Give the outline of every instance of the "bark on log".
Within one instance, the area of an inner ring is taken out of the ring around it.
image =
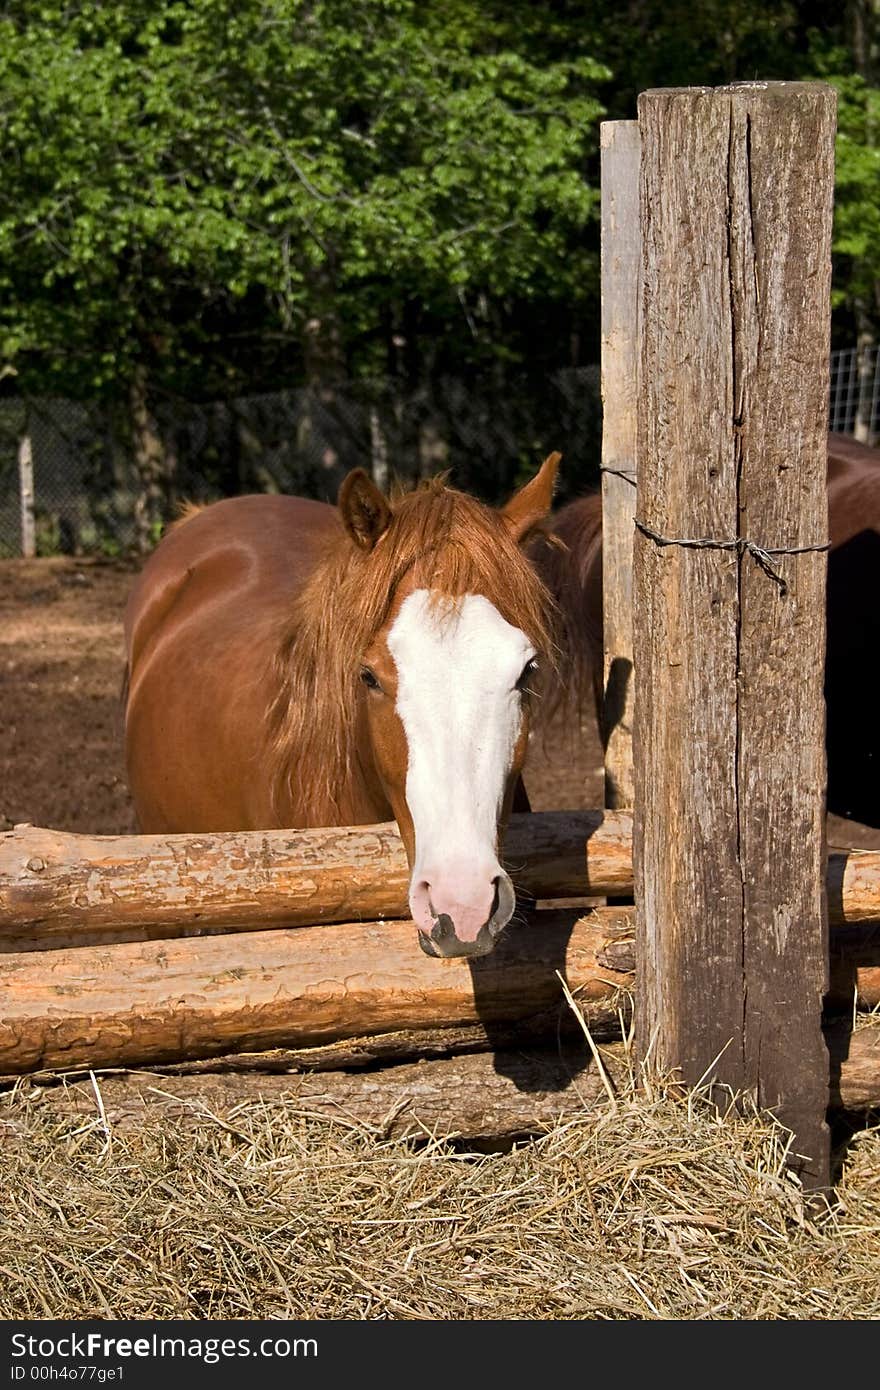
[[[145,1064],[290,1045],[311,1046],[365,1034],[482,1024],[491,1040],[493,1027],[566,1010],[558,973],[563,972],[589,1023],[616,1017],[619,990],[629,986],[632,976],[609,965],[616,944],[631,931],[628,914],[615,909],[600,909],[581,917],[576,910],[534,912],[525,923],[511,924],[497,950],[480,960],[437,960],[421,954],[412,923],[336,924],[317,931],[278,930],[150,943],[6,954],[0,1029],[0,1073],[20,1074],[42,1069]]]
[[[572,1011],[555,1004],[547,1010],[508,1022],[478,1023],[404,1030],[347,1038],[311,1047],[281,1047],[258,1051],[226,1051],[222,1055],[192,1060],[178,1059],[155,1066],[157,1073],[170,1076],[228,1072],[233,1074],[352,1071],[411,1061],[423,1061],[531,1046],[546,1047],[553,1041],[571,1047],[573,1041],[584,1039],[580,1023]],[[873,1009],[880,1001],[880,969],[864,968],[847,972],[846,988],[838,992],[835,1002],[838,1011],[851,1016],[855,992],[858,1009]],[[618,1000],[618,1010],[612,1011],[595,1002],[586,1005],[584,1012],[594,1040],[604,1044],[619,1038],[622,1027],[630,1028],[633,997],[628,992]],[[601,969],[617,972],[606,976],[609,981],[634,971],[633,943],[622,923],[633,920],[631,908],[621,917],[620,936],[616,931],[596,957]],[[36,1070],[28,1075],[37,1085],[57,1080],[57,1072]],[[88,1066],[65,1068],[67,1077],[88,1077]],[[15,1075],[0,1076],[0,1084],[14,1082]],[[113,1073],[125,1068],[104,1068]]]
[[[825,1034],[831,1058],[830,1106],[832,1110],[842,1109],[853,1112],[866,1112],[880,1109],[880,1027],[870,1026],[851,1032],[848,1024],[844,1021],[826,1028]]]
[[[354,1072],[411,1062],[423,1062],[501,1050],[563,1045],[570,1047],[585,1040],[581,1024],[572,1011],[556,1005],[549,1010],[507,1023],[480,1023],[364,1035],[312,1047],[280,1047],[258,1051],[233,1051],[210,1057],[150,1064],[151,1073],[168,1076],[203,1075],[220,1073],[249,1074],[316,1073],[342,1070]],[[625,993],[616,1012],[588,1002],[583,1011],[594,1041],[604,1044],[620,1039],[622,1027],[630,1028],[632,999]],[[88,1066],[72,1066],[60,1070],[38,1069],[26,1075],[35,1085],[54,1084],[62,1074],[66,1081],[88,1079],[93,1069]],[[101,1067],[102,1075],[128,1074],[128,1066]],[[18,1073],[0,1074],[0,1085],[12,1085],[19,1079]]]
[[[228,1073],[170,1076],[146,1070],[47,1087],[39,1092],[39,1103],[61,1116],[94,1121],[123,1131],[140,1127],[158,1114],[176,1127],[211,1122],[236,1123],[232,1112],[249,1100],[283,1105],[300,1113],[371,1130],[385,1139],[426,1136],[496,1142],[545,1131],[555,1123],[584,1115],[595,1102],[605,1103],[605,1088],[592,1059],[584,1049],[484,1053],[394,1066],[364,1074],[336,1071],[319,1074]],[[862,1113],[880,1107],[880,1028],[865,1028],[850,1036],[831,1037],[832,1061],[831,1109]],[[626,1084],[627,1051],[618,1043],[602,1048],[603,1063],[614,1084]],[[5,1111],[6,1137],[14,1137],[16,1120],[14,1110]],[[100,1091],[103,1116],[98,1112],[95,1083]]]
[[[829,852],[826,879],[827,889],[829,924],[834,927],[880,921],[880,851],[849,850]]]
[[[393,823],[361,827],[194,835],[81,836],[24,825],[0,835],[0,951],[154,939],[207,932],[407,917],[409,872],[398,830]],[[562,812],[511,816],[503,856],[520,895],[544,899],[630,893],[632,817],[619,812]]]
[[[0,952],[58,948],[352,920],[394,918],[406,916],[408,871],[396,826],[381,825],[323,830],[250,832],[195,836],[82,836],[28,826],[0,834]],[[632,819],[629,813],[597,810],[512,816],[504,854],[521,894],[541,898],[632,895]],[[832,927],[880,920],[880,851],[845,851],[828,856],[829,917]]]
[[[880,1005],[880,968],[874,967],[864,967],[857,970],[857,982],[856,987],[857,1007],[861,1009],[873,1009]]]

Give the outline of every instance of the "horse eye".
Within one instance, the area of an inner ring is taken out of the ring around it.
[[[373,671],[367,667],[361,669],[360,677],[363,682],[368,688],[376,690],[381,690],[381,686],[379,681]]]
[[[526,664],[521,674],[516,683],[516,689],[523,693],[531,693],[529,690],[529,683],[538,671],[538,662],[537,658],[532,658]]]

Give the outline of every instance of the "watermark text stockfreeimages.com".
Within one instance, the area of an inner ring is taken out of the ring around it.
[[[78,1333],[74,1332],[55,1337],[16,1333],[11,1337],[11,1354],[13,1358],[80,1360],[126,1360],[132,1358],[154,1359],[170,1358],[198,1360],[206,1364],[215,1364],[223,1359],[260,1358],[318,1357],[318,1346],[316,1338],[261,1337],[256,1339],[248,1337],[205,1338],[169,1337],[154,1333],[138,1337],[110,1336],[100,1332]],[[14,1374],[13,1379],[25,1378]]]

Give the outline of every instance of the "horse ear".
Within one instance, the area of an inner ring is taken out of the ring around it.
[[[551,509],[558,467],[562,455],[556,451],[547,456],[536,476],[518,490],[502,509],[501,513],[518,543],[523,543],[532,529],[541,522]]]
[[[362,549],[370,551],[388,528],[392,514],[387,500],[364,469],[358,468],[348,474],[342,482],[338,497],[338,504],[344,526],[355,543]]]

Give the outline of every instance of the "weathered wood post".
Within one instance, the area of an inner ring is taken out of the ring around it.
[[[638,283],[640,264],[639,193],[640,142],[638,121],[614,121],[601,124],[601,261],[603,438],[602,443],[603,630],[604,665],[605,805],[613,809],[632,807],[634,801],[632,750],[633,699],[632,578],[633,528],[636,497],[636,414],[638,362]]]
[[[642,273],[638,515],[634,562],[637,701],[635,733],[636,822],[634,840],[638,972],[637,1033],[641,1055],[652,1066],[753,1093],[794,1132],[793,1152],[804,1157],[804,1182],[820,1187],[829,1180],[828,1061],[820,1026],[827,971],[824,810],[825,771],[823,686],[827,518],[826,463],[835,94],[823,83],[751,83],[722,88],[649,91],[640,97]]]

